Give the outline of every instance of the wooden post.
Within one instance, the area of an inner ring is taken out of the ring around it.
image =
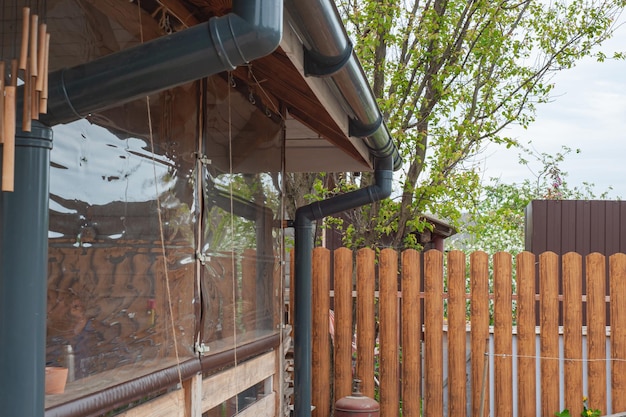
[[[436,250],[430,250],[424,254],[424,361],[426,365],[424,371],[424,411],[426,417],[443,415],[443,256],[441,252]]]
[[[420,290],[420,254],[415,250],[409,249],[402,252],[402,297],[401,301],[402,323],[402,395],[403,417],[419,417],[421,413],[421,394],[420,390],[421,382],[421,326],[420,307],[421,303]]]
[[[518,375],[518,416],[529,416],[536,415],[536,342],[535,319],[535,284],[536,280],[535,255],[529,252],[518,253],[516,266],[517,310],[517,327],[518,359],[517,363]]]
[[[540,302],[541,331],[540,338],[540,344],[541,394],[541,415],[550,416],[560,410],[559,393],[559,379],[555,377],[559,375],[558,346],[559,339],[558,316],[558,270],[558,256],[552,252],[545,252],[539,256]]]
[[[624,300],[626,299],[626,255],[622,253],[615,254],[610,257],[610,291],[611,301],[610,305],[611,331],[610,339],[612,366],[611,378],[612,386],[612,413],[626,411],[626,395],[622,395],[626,390],[626,362],[623,361],[626,356],[626,312]]]
[[[606,268],[605,257],[598,253],[592,253],[586,257],[587,301],[587,313],[588,323],[587,328],[588,368],[588,387],[589,408],[602,410],[604,413],[607,409],[606,386],[606,308],[605,300],[606,290]]]
[[[573,416],[581,415],[582,409],[583,386],[582,357],[582,258],[580,254],[571,252],[564,255],[562,259],[563,283],[563,320],[564,332],[563,336],[564,356],[564,380],[565,408],[569,409]]]
[[[471,364],[472,394],[472,416],[479,416],[481,409],[481,390],[477,388],[482,386],[484,362],[484,357],[487,347],[487,342],[489,338],[489,281],[488,258],[486,252],[473,252],[470,256],[470,269],[471,279],[470,283],[471,297],[470,315],[471,319]],[[489,404],[488,389],[484,401]],[[479,417],[486,417],[489,413],[489,406],[485,411],[485,415]]]
[[[312,413],[312,417],[326,417],[330,411],[330,347],[329,338],[330,280],[330,251],[325,248],[316,248],[313,253],[312,276],[313,287],[312,302],[313,309],[312,316],[312,355],[311,364],[313,372],[312,377],[312,405],[316,407]]]
[[[374,251],[368,248],[362,248],[357,253],[357,378],[362,381],[362,393],[370,398],[374,398],[374,359],[375,337],[375,271],[374,267],[375,257]]]
[[[335,325],[334,348],[334,361],[335,365],[334,370],[335,378],[334,387],[335,393],[334,398],[334,402],[352,393],[352,311],[353,267],[353,255],[352,251],[346,248],[340,248],[334,251],[334,284],[335,294],[334,298],[335,314],[334,327]]]
[[[380,358],[379,362],[380,378],[380,414],[388,417],[396,417],[399,413],[399,380],[398,365],[399,359],[398,342],[398,266],[397,251],[388,248],[381,250],[379,264],[380,295],[379,300]]]

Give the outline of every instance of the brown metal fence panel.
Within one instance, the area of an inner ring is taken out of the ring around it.
[[[475,252],[470,255],[470,280],[471,302],[470,310],[471,328],[471,371],[472,397],[472,415],[483,417],[488,415],[489,393],[488,385],[485,384],[483,374],[489,372],[484,368],[489,366],[485,360],[486,344],[489,338],[489,279],[488,256],[485,252]]]
[[[512,259],[509,253],[500,252],[495,254],[493,259],[494,271],[494,361],[495,383],[495,414],[500,417],[513,416],[512,375],[512,278]]]
[[[558,360],[559,352],[558,345],[559,341],[558,316],[558,279],[558,257],[555,253],[547,252],[539,256],[540,304],[540,324],[541,328],[540,341],[540,351],[541,397],[541,416],[552,416],[559,407],[559,364]]]
[[[611,324],[612,323],[610,339],[612,366],[611,378],[612,390],[611,389],[612,407],[613,410],[626,410],[626,370],[626,303],[623,301],[626,300],[626,254],[616,254],[610,257],[610,273],[611,277],[610,288],[610,292],[611,300],[622,300],[610,303]]]
[[[536,256],[529,252],[522,252],[517,257],[517,271],[516,278],[517,300],[517,362],[518,376],[517,380],[518,386],[518,416],[529,416],[536,415],[536,345],[535,314],[535,277],[536,273],[535,262]]]
[[[402,356],[402,417],[419,417],[421,413],[421,393],[420,389],[421,381],[421,310],[420,283],[421,269],[420,254],[414,250],[407,250],[402,253],[402,278],[401,282],[402,294]]]
[[[398,348],[399,332],[398,309],[399,305],[398,298],[398,260],[397,251],[390,249],[383,249],[380,255],[380,270],[379,274],[380,286],[379,311],[380,331],[379,329],[380,347],[379,373],[380,377],[380,413],[387,417],[397,417],[399,413],[399,352]]]
[[[443,416],[443,334],[442,330],[443,324],[443,264],[441,251],[431,250],[424,254],[424,346],[424,361],[426,365],[424,371],[424,416]]]
[[[588,364],[587,368],[588,376],[588,387],[589,407],[593,409],[607,410],[606,391],[606,311],[605,295],[606,291],[605,280],[605,257],[597,253],[592,253],[586,258],[587,290],[587,332]]]
[[[313,309],[312,314],[312,355],[311,359],[312,373],[312,390],[311,401],[315,408],[312,414],[313,417],[326,417],[331,409],[330,386],[330,364],[329,321],[330,299],[330,251],[324,248],[316,248],[313,253],[312,266],[313,289],[312,300]]]
[[[465,253],[458,251],[453,251],[448,254],[447,270],[448,274],[448,303],[447,307],[448,325],[448,416],[465,417],[466,413],[467,388],[466,379],[466,321],[467,317],[466,306],[466,262]]]
[[[564,377],[565,407],[575,416],[580,415],[582,408],[583,387],[581,383],[583,379],[582,328],[582,258],[579,254],[571,252],[563,256],[562,262],[563,280],[563,304],[568,307],[563,308],[563,322],[564,328],[563,332],[564,346]]]
[[[362,392],[370,398],[374,398],[375,394],[374,373],[375,325],[375,255],[374,251],[368,248],[362,248],[357,253],[357,263],[356,267],[357,273],[357,333],[356,337],[357,341],[357,357],[356,372],[357,376],[362,382]]]
[[[334,325],[335,329],[334,336],[334,374],[335,378],[334,387],[334,400],[336,401],[352,393],[352,324],[353,320],[352,307],[353,273],[353,264],[352,251],[346,248],[341,248],[334,251]]]

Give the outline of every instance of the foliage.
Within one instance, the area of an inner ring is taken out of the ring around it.
[[[581,413],[581,417],[600,417],[602,414],[601,410],[597,409],[590,409],[588,406],[588,399],[585,395],[583,398],[583,409]],[[571,417],[571,412],[567,409],[565,409],[560,412],[555,413],[555,416],[560,417]]]
[[[396,247],[418,247],[411,234],[428,226],[420,214],[431,213],[454,224],[460,222],[462,213],[471,211],[490,191],[481,192],[481,175],[472,158],[493,143],[511,147],[521,146],[516,140],[506,135],[506,127],[514,123],[525,127],[533,122],[537,104],[548,102],[553,86],[550,78],[555,72],[573,67],[581,58],[595,55],[599,60],[623,57],[619,54],[609,56],[594,49],[612,34],[615,22],[626,1],[560,0],[549,2],[537,0],[522,0],[518,2],[474,0],[434,0],[423,2],[407,0],[338,0],[338,5],[380,107],[405,163],[399,177],[399,189],[392,200],[374,204],[349,213],[347,218],[354,228],[343,243],[349,246],[374,246],[386,235],[385,245]],[[364,186],[371,182],[371,175],[350,178],[354,181],[330,181],[334,176],[327,175],[324,182],[327,187]],[[308,194],[312,187],[299,191]]]
[[[499,251],[506,251],[514,255],[524,250],[525,207],[534,199],[585,199],[606,198],[608,190],[596,196],[591,183],[584,183],[582,187],[570,187],[566,180],[568,175],[559,166],[573,150],[564,146],[561,151],[553,155],[544,153],[538,154],[530,148],[523,148],[523,156],[519,161],[530,168],[532,162],[542,167],[536,171],[531,171],[533,177],[518,184],[507,184],[494,177],[483,187],[481,196],[473,207],[465,214],[463,232],[448,241],[452,248],[469,252],[479,250],[492,254]]]

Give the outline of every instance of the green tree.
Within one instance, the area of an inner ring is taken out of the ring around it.
[[[525,244],[525,209],[533,199],[580,199],[585,200],[608,197],[609,189],[596,196],[593,183],[585,183],[581,186],[571,187],[566,180],[568,174],[559,167],[569,154],[573,152],[579,153],[581,150],[573,150],[564,146],[561,151],[553,155],[542,153],[538,154],[527,147],[522,147],[524,157],[520,157],[520,163],[529,167],[531,177],[519,183],[506,184],[497,178],[491,178],[487,184],[482,187],[482,192],[474,207],[464,214],[462,232],[448,241],[451,248],[470,252],[478,250],[493,254],[499,251],[506,251],[514,255],[524,250]],[[540,166],[537,171],[530,170],[530,166]]]
[[[526,127],[533,121],[537,104],[548,102],[553,85],[550,78],[555,72],[573,67],[581,58],[595,55],[599,60],[624,57],[619,52],[610,57],[593,49],[612,34],[625,1],[561,0],[548,2],[536,0],[505,1],[465,0],[428,0],[423,2],[407,0],[338,0],[338,5],[356,49],[405,164],[397,180],[400,186],[395,198],[362,208],[346,215],[353,226],[344,243],[353,246],[376,246],[382,234],[388,235],[387,244],[397,247],[417,245],[410,232],[423,230],[427,225],[420,217],[420,213],[431,213],[455,223],[459,221],[462,213],[467,212],[477,205],[483,195],[478,167],[471,162],[473,157],[492,143],[515,147],[519,145],[515,139],[507,136],[505,128],[513,123]],[[327,187],[353,186],[348,177],[337,180],[329,175],[316,180]],[[360,187],[372,181],[369,174],[354,179]],[[315,179],[310,176],[305,184],[312,185]]]

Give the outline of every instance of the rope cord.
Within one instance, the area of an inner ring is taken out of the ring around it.
[[[147,116],[148,118],[152,165],[153,169],[153,176],[155,187],[155,197],[157,205],[157,210],[161,250],[163,262],[166,293],[168,304],[168,311],[172,333],[179,382],[182,386],[183,381],[177,340],[176,335],[174,317],[173,313],[171,292],[167,260],[167,253],[165,245],[165,241],[162,214],[162,209],[159,194],[156,167],[155,150],[154,146],[153,129],[149,96],[146,96]],[[144,42],[141,12],[141,0],[138,0],[138,8],[140,32],[140,40],[143,45]]]

